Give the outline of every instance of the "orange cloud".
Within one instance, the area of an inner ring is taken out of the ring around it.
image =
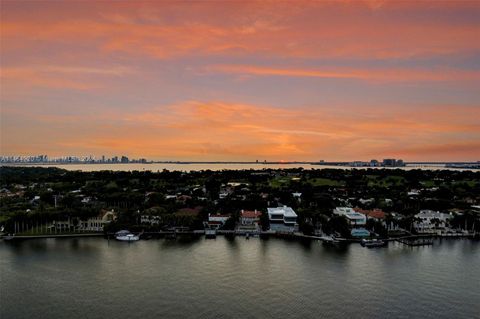
[[[322,78],[333,79],[352,79],[374,81],[399,82],[424,81],[476,81],[480,80],[480,71],[455,70],[449,69],[438,70],[392,69],[342,69],[340,68],[334,69],[326,67],[325,70],[272,67],[268,67],[249,65],[215,65],[204,68],[208,72],[216,72],[246,75],[271,76],[302,77]]]
[[[480,27],[478,23],[451,23],[442,16],[451,11],[462,9],[479,10],[480,5],[470,2],[455,2],[454,6],[447,2],[420,4],[410,3],[368,2],[361,4],[355,2],[337,3],[260,3],[234,3],[222,6],[217,3],[204,2],[194,5],[183,3],[144,3],[136,4],[110,3],[106,5],[99,3],[84,4],[83,9],[75,12],[62,5],[47,11],[39,7],[34,17],[19,15],[17,19],[10,19],[6,13],[1,24],[5,50],[30,48],[42,43],[71,44],[73,48],[81,45],[107,54],[124,53],[135,56],[141,54],[164,59],[188,55],[249,55],[314,58],[338,57],[387,59],[475,52],[480,49],[480,44],[477,40]],[[439,19],[408,18],[417,11],[434,15],[438,13]],[[177,19],[180,12],[183,19]],[[91,12],[101,12],[100,16]]]
[[[430,107],[423,111],[396,107],[396,112],[382,113],[373,108],[357,114],[345,107],[343,112],[336,112],[332,109],[310,108],[295,108],[285,109],[268,106],[219,102],[203,102],[191,101],[165,107],[157,107],[145,112],[132,112],[93,116],[83,119],[79,117],[42,117],[31,120],[44,122],[49,126],[62,121],[70,129],[60,136],[53,137],[48,143],[56,144],[63,154],[67,150],[78,152],[99,154],[105,151],[127,153],[132,156],[145,156],[158,159],[215,160],[263,159],[314,160],[320,159],[341,160],[356,158],[363,159],[385,156],[389,154],[413,160],[433,159],[439,156],[446,159],[471,159],[480,156],[479,148],[475,148],[480,137],[480,126],[475,120],[480,115],[478,109],[463,107],[443,107],[435,114]],[[11,141],[7,141],[9,149],[17,149]],[[456,142],[459,135],[463,136],[461,144]],[[75,122],[86,123],[77,128]],[[32,144],[37,137],[32,136]]]
[[[62,135],[58,135],[58,129],[35,134],[34,132],[24,132],[20,134],[28,143],[30,150],[42,150],[43,141],[47,140],[51,149],[58,149],[50,155],[68,152],[89,154],[101,154],[105,151],[159,159],[214,160],[250,160],[259,159],[316,160],[321,158],[330,160],[365,159],[390,154],[412,160],[433,160],[441,156],[445,159],[473,159],[480,156],[480,148],[476,147],[480,138],[480,126],[475,119],[480,117],[479,108],[455,107],[456,112],[438,110],[434,107],[425,107],[423,111],[397,107],[395,112],[386,114],[366,108],[361,116],[348,111],[336,112],[328,108],[293,108],[287,109],[265,106],[220,102],[199,102],[191,101],[165,107],[156,107],[146,112],[98,114],[97,116],[75,117],[78,122],[86,123],[81,126],[70,125],[76,120],[68,117],[31,117],[32,121],[50,123],[44,127],[65,123]],[[5,140],[5,148],[12,151],[21,150],[9,140]],[[462,143],[455,142],[462,135]],[[7,135],[12,136],[7,124]]]
[[[120,66],[105,68],[100,68],[80,66],[44,65],[35,65],[26,67],[5,67],[1,69],[0,78],[8,83],[8,85],[33,86],[52,88],[60,88],[84,90],[101,87],[100,81],[92,79],[92,76],[97,78],[104,76],[123,76],[132,72],[129,68]]]
[[[479,79],[478,62],[480,22],[474,15],[480,11],[479,2],[338,1],[332,2],[234,2],[226,4],[209,2],[88,2],[60,3],[3,1],[0,22],[2,154],[48,152],[52,154],[119,152],[159,159],[293,159],[297,160],[338,159],[381,157],[388,153],[413,159],[435,158],[472,159],[480,157],[475,141],[480,140],[478,93],[474,89]],[[290,81],[291,91],[275,88],[271,77],[341,79],[358,80],[347,83],[339,81],[322,89],[300,86],[298,81]],[[230,81],[228,74],[256,78],[255,88],[249,83]],[[382,82],[382,90],[358,81]],[[199,77],[198,70],[207,74],[220,74],[215,77]]]

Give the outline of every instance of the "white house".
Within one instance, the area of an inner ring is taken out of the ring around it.
[[[69,218],[68,220],[58,221],[54,221],[52,226],[56,229],[60,231],[72,230],[73,229],[80,231],[103,231],[103,227],[107,224],[117,219],[117,215],[113,210],[109,211],[103,210],[97,216],[88,218],[87,220],[80,220],[77,218]]]
[[[415,217],[418,220],[414,222],[414,228],[419,232],[432,232],[439,229],[445,229],[449,219],[452,218],[452,215],[438,212],[440,211],[425,210],[421,210],[420,213],[416,214]]]
[[[352,208],[348,207],[337,207],[333,210],[333,214],[346,217],[348,221],[351,226],[362,226],[366,225],[366,216],[357,212],[355,212]]]
[[[87,221],[80,221],[79,225],[80,230],[93,231],[103,231],[103,227],[107,224],[115,220],[116,220],[117,216],[115,212],[113,210],[109,211],[102,210],[99,214],[98,216],[88,218]]]
[[[230,217],[230,215],[213,215],[209,214],[208,221],[206,225],[204,225],[210,229],[217,229],[223,226],[225,223]]]
[[[291,207],[283,206],[284,207],[268,208],[267,209],[270,223],[273,224],[278,223],[282,223],[287,226],[295,226],[295,225],[297,221],[297,215]]]
[[[140,224],[156,225],[160,224],[161,218],[160,216],[152,215],[141,215],[140,221],[142,223]]]

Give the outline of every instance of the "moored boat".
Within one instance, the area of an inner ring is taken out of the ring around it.
[[[205,232],[205,238],[210,239],[216,238],[216,230],[212,229],[206,229]]]
[[[115,239],[121,241],[128,241],[128,242],[132,241],[136,241],[140,240],[139,235],[135,235],[130,232],[127,230],[122,230],[115,233]]]
[[[382,240],[376,239],[362,239],[361,244],[364,247],[370,248],[379,247],[383,247],[387,245],[387,242]]]
[[[323,244],[329,246],[338,246],[343,242],[332,236],[323,236],[322,239]]]
[[[4,235],[3,238],[3,239],[8,241],[11,240],[15,239],[15,234],[6,234],[8,235]]]

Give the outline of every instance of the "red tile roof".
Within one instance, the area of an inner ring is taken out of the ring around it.
[[[241,217],[244,218],[258,218],[263,214],[259,211],[244,211],[241,213]]]
[[[363,214],[368,217],[378,219],[385,219],[385,212],[384,212],[380,209],[366,210],[359,208],[354,208],[355,211]]]

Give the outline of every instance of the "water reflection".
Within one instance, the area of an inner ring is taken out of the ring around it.
[[[273,238],[268,240],[240,237],[208,240],[203,237],[180,237],[175,240],[152,240],[127,243],[97,238],[36,240],[19,242],[0,243],[1,287],[0,318],[62,318],[151,317],[182,318],[189,317],[262,318],[285,317],[308,318],[383,317],[408,318],[421,316],[425,318],[472,318],[477,316],[480,290],[476,281],[480,262],[479,243],[466,240],[451,240],[435,241],[433,246],[411,248],[398,243],[391,243],[383,249],[368,249],[355,245],[335,247],[323,245],[317,241],[289,241]]]

